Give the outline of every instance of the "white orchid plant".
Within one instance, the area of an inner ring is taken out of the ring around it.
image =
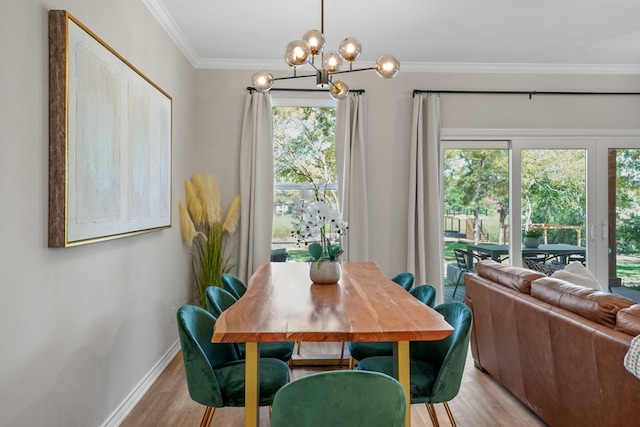
[[[341,236],[346,235],[348,228],[348,223],[342,220],[342,215],[338,210],[329,204],[326,195],[326,186],[321,189],[314,184],[302,184],[299,196],[295,196],[293,211],[292,210],[293,228],[292,235],[296,238],[298,245],[303,243],[308,246],[309,253],[314,260],[321,262],[325,260],[338,261],[343,251],[340,245]]]

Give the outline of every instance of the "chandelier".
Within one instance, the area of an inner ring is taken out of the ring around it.
[[[384,78],[392,78],[396,76],[399,70],[399,62],[393,55],[386,55],[380,56],[373,67],[356,69],[353,68],[353,63],[359,56],[361,52],[361,43],[353,37],[346,37],[340,44],[337,52],[324,52],[325,43],[324,30],[324,0],[321,0],[321,30],[309,30],[299,39],[293,40],[286,46],[284,57],[286,62],[293,70],[293,76],[276,78],[270,73],[261,70],[252,75],[252,87],[259,92],[268,92],[276,80],[315,77],[317,87],[329,89],[329,93],[332,98],[338,100],[346,98],[349,92],[349,86],[342,80],[334,80],[334,75],[339,74],[369,70],[375,70],[378,75]],[[308,63],[315,71],[315,74],[297,75],[297,68]],[[344,60],[350,67],[346,70],[342,70]],[[316,65],[315,61],[317,56],[320,56],[320,64]]]

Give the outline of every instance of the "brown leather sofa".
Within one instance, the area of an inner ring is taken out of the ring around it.
[[[471,340],[471,348],[475,366],[493,377],[547,424],[560,427],[585,426],[603,427],[640,425],[640,380],[626,370],[622,362],[633,337],[640,334],[640,306],[629,299],[583,287],[564,281],[548,277],[528,269],[507,266],[487,259],[477,265],[475,274],[465,274],[466,295],[465,302],[473,311],[473,326]]]

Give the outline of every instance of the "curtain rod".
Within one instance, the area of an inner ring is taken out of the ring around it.
[[[316,89],[294,88],[271,88],[270,91],[279,91],[302,92],[328,92],[328,89]],[[350,93],[361,94],[365,93],[365,89],[350,89],[349,91]],[[247,87],[247,90],[251,93],[257,90],[253,87]]]
[[[582,96],[587,95],[605,95],[612,96],[627,95],[636,96],[640,95],[640,92],[582,92],[578,91],[574,92],[568,91],[493,91],[471,90],[437,90],[433,89],[427,90],[419,90],[417,89],[413,91],[413,97],[418,94],[425,93],[450,94],[475,94],[508,95],[528,95],[530,100],[535,95],[578,95]]]

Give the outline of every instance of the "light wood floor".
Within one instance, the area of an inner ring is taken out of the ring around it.
[[[500,426],[521,427],[546,426],[540,420],[490,377],[474,368],[472,360],[469,353],[460,392],[449,404],[458,427],[496,427]],[[120,427],[168,427],[199,426],[204,407],[192,401],[188,394],[181,354],[178,354],[124,421]],[[244,408],[221,408],[216,410],[211,425],[215,427],[244,426]],[[339,353],[339,344],[329,343],[302,343],[301,355],[324,354]],[[432,426],[427,410],[424,405],[411,405],[412,427]],[[327,366],[294,366],[291,376],[292,380],[311,373],[332,368]],[[441,426],[450,426],[444,407],[440,403],[436,407]],[[269,427],[268,408],[261,408],[261,427]]]

